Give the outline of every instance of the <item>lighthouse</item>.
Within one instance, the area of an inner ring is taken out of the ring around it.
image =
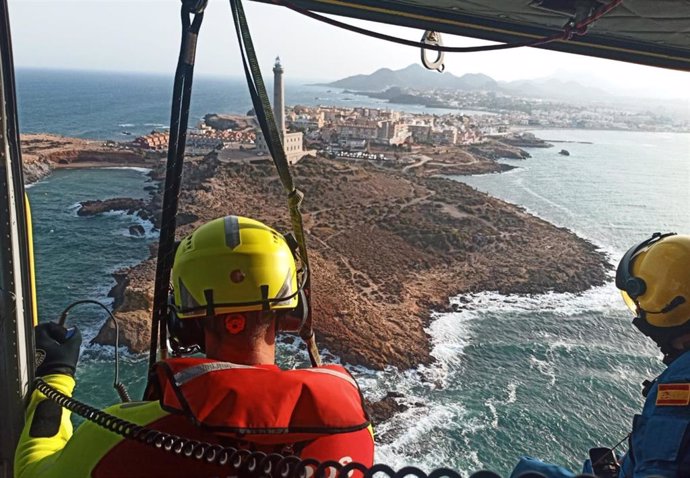
[[[283,76],[284,70],[280,61],[280,57],[276,57],[275,63],[273,68],[274,78],[274,111],[276,123],[281,139],[285,139],[286,128],[285,125],[285,114],[284,91],[284,87]]]
[[[283,75],[284,71],[279,57],[276,57],[273,69],[274,75],[274,87],[273,108],[276,125],[278,130],[283,148],[288,164],[295,164],[303,157],[308,154],[315,154],[315,151],[305,151],[303,148],[303,132],[297,132],[288,133],[286,129],[286,122]],[[256,150],[259,155],[266,155],[270,154],[267,144],[262,132],[258,129],[256,137]]]

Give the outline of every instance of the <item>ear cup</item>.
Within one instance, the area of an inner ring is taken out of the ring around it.
[[[194,353],[205,350],[205,339],[203,327],[203,319],[188,319],[180,320],[172,307],[167,317],[167,326],[173,351],[177,355]]]
[[[633,276],[627,279],[625,283],[624,289],[632,299],[636,299],[638,297],[642,295],[646,292],[646,284],[644,280],[638,277]]]
[[[307,293],[304,288],[300,285],[300,289],[297,293],[298,302],[295,309],[279,313],[277,320],[277,332],[283,332],[296,333],[301,330],[308,317],[309,309],[307,297]],[[299,260],[299,244],[291,231],[283,236],[291,251],[296,264]],[[309,274],[305,270],[304,274]]]
[[[663,234],[659,232],[655,232],[651,237],[631,247],[624,255],[620,261],[616,271],[615,284],[618,289],[626,292],[633,301],[646,292],[646,284],[643,279],[633,275],[633,266],[634,258],[639,251],[667,237],[675,235],[677,233],[667,233]]]
[[[304,289],[300,289],[298,293],[298,304],[296,308],[290,311],[287,311],[279,315],[277,321],[277,331],[282,332],[287,332],[296,333],[300,331],[308,316],[308,303],[306,299],[306,293]]]

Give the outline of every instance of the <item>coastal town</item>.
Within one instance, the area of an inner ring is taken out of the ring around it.
[[[393,157],[393,151],[411,151],[415,146],[470,145],[486,141],[486,137],[471,117],[464,115],[408,115],[397,111],[359,107],[349,108],[296,106],[288,109],[285,116],[288,135],[296,134],[303,145],[305,154],[310,151],[332,156],[359,158],[388,159]],[[199,125],[187,134],[188,146],[195,154],[202,154],[213,150],[238,151],[253,151],[260,155],[268,153],[253,117],[232,115],[208,114]],[[167,149],[168,132],[156,131],[148,135],[136,138],[130,146],[147,150],[158,151]]]
[[[468,291],[495,290],[504,293],[580,292],[605,282],[609,265],[604,254],[591,243],[453,179],[448,176],[502,172],[516,167],[496,160],[503,158],[524,159],[530,156],[523,148],[546,148],[554,146],[521,127],[530,119],[514,111],[509,114],[413,114],[382,107],[285,105],[281,60],[275,59],[273,110],[286,157],[309,200],[303,209],[314,270],[314,311],[321,343],[345,361],[378,369],[392,364],[405,369],[431,360],[429,339],[424,329],[433,311],[450,310],[448,298]],[[255,217],[286,231],[291,226],[284,207],[284,191],[275,172],[265,140],[252,112],[245,115],[210,113],[188,131],[185,168],[176,227],[181,235],[211,218],[230,213]],[[169,134],[159,130],[127,142],[81,140],[47,135],[28,135],[23,138],[26,177],[36,181],[58,168],[122,165],[150,168],[150,200],[119,198],[82,202],[78,214],[89,216],[117,209],[151,222],[158,229],[162,196],[158,183],[163,177]],[[147,349],[155,256],[138,265],[115,272],[114,314],[122,321],[122,343],[136,353]],[[94,340],[107,345],[114,341],[113,325],[108,323]],[[567,258],[569,269],[559,268],[557,257]],[[554,148],[554,155],[569,156],[567,149]],[[374,327],[362,317],[376,318],[372,322],[387,327]],[[134,226],[130,231],[132,238],[143,233]],[[396,341],[381,332],[389,327]],[[334,286],[340,291],[336,298],[331,292]]]
[[[305,156],[318,154],[332,158],[408,162],[416,162],[415,153],[439,154],[439,148],[460,149],[499,141],[506,144],[525,147],[547,147],[551,145],[534,137],[529,129],[604,129],[630,131],[690,131],[690,121],[675,116],[616,107],[606,104],[579,105],[560,101],[507,94],[489,90],[469,91],[434,90],[423,92],[408,88],[393,87],[381,92],[350,92],[358,95],[386,99],[392,104],[424,105],[429,108],[455,108],[457,112],[435,113],[412,113],[384,107],[304,105],[287,106],[285,102],[283,68],[277,57],[274,66],[274,95],[273,110],[289,164],[294,164]],[[209,113],[187,133],[187,152],[192,155],[202,155],[217,150],[223,160],[247,159],[252,156],[268,156],[269,152],[252,110],[246,115],[237,115]],[[123,146],[150,152],[162,151],[167,148],[169,134],[165,131],[153,131]],[[561,150],[561,154],[568,155],[567,150]]]

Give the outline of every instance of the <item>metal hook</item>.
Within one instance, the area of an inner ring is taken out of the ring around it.
[[[424,67],[430,70],[436,70],[440,72],[443,72],[445,68],[443,61],[444,57],[444,52],[440,51],[437,51],[437,59],[431,62],[427,57],[427,49],[423,48],[421,50],[421,60]],[[440,33],[428,30],[424,32],[421,42],[426,44],[433,45],[442,46],[442,39]]]

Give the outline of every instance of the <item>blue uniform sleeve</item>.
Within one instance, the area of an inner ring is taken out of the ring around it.
[[[528,456],[522,456],[510,475],[510,478],[518,478],[525,473],[530,472],[535,472],[540,473],[546,477],[544,478],[574,478],[576,475],[572,472],[560,466],[542,461],[542,460]]]
[[[632,468],[632,478],[640,478],[656,475],[667,478],[684,477],[690,476],[690,455],[688,451],[688,435],[687,431],[690,424],[690,410],[689,406],[677,407],[664,407],[654,406],[650,415],[636,415],[633,422],[633,431],[631,439],[632,451],[632,457],[626,456],[626,462],[621,474],[626,478],[630,476],[630,462],[634,461]]]

